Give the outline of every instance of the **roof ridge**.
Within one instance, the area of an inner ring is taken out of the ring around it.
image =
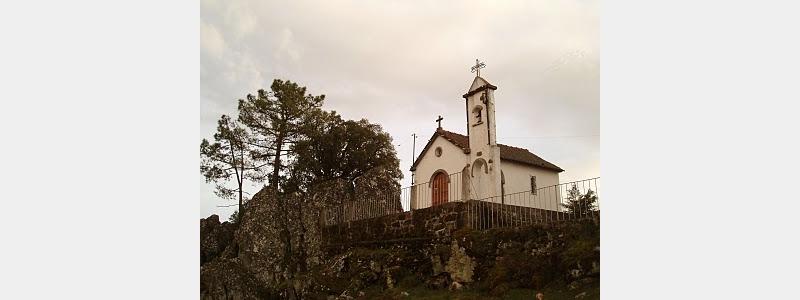
[[[441,129],[436,129],[444,132],[453,134],[468,138],[468,136],[458,133],[450,131],[443,129],[439,128]],[[524,150],[530,152],[528,149],[520,147],[513,146],[505,144],[502,144],[498,143],[499,146],[503,146],[513,148]]]
[[[565,170],[543,159],[529,150],[524,148],[502,144],[497,144],[500,148],[500,154],[501,160],[507,160],[535,166],[542,167],[560,172]],[[470,153],[469,141],[469,137],[458,133],[446,130],[442,128],[437,128],[419,155],[415,159],[412,165],[411,171],[415,171],[416,167],[432,144],[436,137],[440,136],[455,146],[461,149],[466,153]]]

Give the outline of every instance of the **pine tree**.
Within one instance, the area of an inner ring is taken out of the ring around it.
[[[293,145],[306,137],[306,133],[315,126],[314,120],[321,112],[320,108],[324,101],[324,95],[314,96],[306,93],[306,87],[302,87],[291,81],[284,81],[276,79],[271,86],[271,93],[260,89],[256,96],[248,95],[246,100],[239,100],[239,121],[248,127],[253,134],[250,143],[253,147],[251,153],[252,157],[258,161],[268,163],[272,169],[268,177],[269,186],[276,192],[282,191],[281,176],[294,152]]]
[[[570,214],[577,218],[581,218],[591,216],[597,211],[596,205],[597,197],[596,193],[590,189],[584,194],[581,193],[576,184],[573,184],[571,188],[567,192],[566,203],[562,204],[568,214]]]
[[[246,142],[249,138],[247,131],[227,115],[222,115],[218,121],[217,132],[213,135],[214,143],[210,142],[206,139],[202,140],[200,147],[201,161],[200,170],[206,181],[215,183],[215,194],[219,197],[225,199],[238,199],[238,208],[243,217],[245,211],[243,206],[245,202],[243,186],[246,181],[260,181],[260,171],[249,153],[249,148]],[[235,188],[228,187],[227,183],[233,178],[235,181]]]
[[[291,234],[289,230],[289,209],[286,195],[281,195],[285,190],[284,184],[285,180],[281,177],[294,153],[294,144],[306,137],[306,133],[314,126],[313,119],[321,113],[320,108],[324,100],[324,95],[314,96],[306,93],[306,87],[302,87],[290,81],[284,81],[276,79],[271,86],[271,92],[259,90],[257,96],[250,95],[244,100],[239,100],[239,120],[249,128],[253,134],[249,142],[252,147],[250,152],[253,159],[270,165],[272,169],[268,177],[269,189],[275,197],[283,219],[280,237],[284,245],[283,266],[286,271],[287,298],[296,299],[296,293],[293,288],[294,268],[292,264],[292,258],[295,254],[293,248]]]

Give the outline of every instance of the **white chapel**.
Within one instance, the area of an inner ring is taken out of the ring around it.
[[[523,193],[530,193],[535,198],[538,189],[559,184],[559,173],[565,171],[554,164],[547,161],[526,149],[496,143],[496,124],[494,91],[498,88],[482,78],[478,72],[467,92],[463,95],[467,117],[466,136],[443,129],[440,124],[411,166],[413,185],[410,205],[412,209],[428,207],[454,201],[479,200],[500,203],[506,202],[506,198]]]

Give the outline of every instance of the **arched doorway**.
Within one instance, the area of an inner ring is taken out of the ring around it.
[[[442,204],[448,202],[449,188],[448,182],[450,177],[444,172],[437,172],[434,176],[431,182],[432,200],[432,206]]]
[[[479,158],[474,161],[472,165],[471,180],[471,188],[473,192],[473,199],[477,200],[488,201],[492,201],[486,197],[490,197],[488,187],[489,182],[488,173],[488,167],[485,160],[481,158]]]

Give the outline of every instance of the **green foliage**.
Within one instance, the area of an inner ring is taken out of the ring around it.
[[[579,217],[586,217],[594,215],[597,210],[596,202],[597,200],[597,196],[595,192],[589,189],[586,194],[582,194],[578,188],[574,183],[571,188],[567,192],[567,203],[562,204],[566,209],[567,213],[575,215]]]
[[[243,194],[243,185],[245,181],[250,180],[258,181],[260,172],[254,161],[249,155],[249,148],[247,142],[249,135],[248,131],[227,115],[222,115],[218,122],[217,130],[213,137],[213,142],[203,139],[200,146],[201,161],[200,170],[206,181],[215,183],[215,194],[219,197],[225,199],[234,199],[238,197],[239,205],[239,210],[242,210],[242,205],[245,200]],[[235,180],[235,187],[230,187],[226,184],[231,180]]]
[[[204,140],[201,145],[201,155],[204,159],[200,169],[208,181],[223,182],[236,177],[237,184],[249,179],[255,182],[267,180],[270,186],[277,187],[277,191],[285,192],[308,191],[310,187],[323,182],[343,180],[353,193],[357,187],[364,189],[399,189],[399,181],[402,177],[396,152],[389,134],[383,131],[382,127],[367,120],[344,120],[334,111],[321,110],[325,95],[315,96],[307,93],[307,89],[293,82],[275,79],[270,87],[270,91],[258,90],[257,95],[248,94],[246,98],[238,101],[238,122],[225,115],[220,120],[214,144]],[[232,189],[218,183],[216,194],[222,198],[234,198],[240,188]]]
[[[600,241],[599,226],[592,222],[583,222],[575,225],[574,230],[570,231],[570,236],[568,236],[566,244],[562,254],[562,262],[568,266],[573,266],[581,265],[584,267],[590,267],[593,261],[599,262],[599,252],[596,248],[600,246]]]
[[[566,249],[563,254],[563,260],[565,264],[570,265],[576,265],[591,259],[595,258],[594,247],[598,245],[593,241],[587,240],[577,240],[570,243]]]
[[[390,135],[384,131],[380,125],[371,123],[364,119],[358,121],[350,120],[343,120],[336,111],[319,113],[314,129],[307,132],[309,138],[296,142],[295,149],[297,155],[291,168],[295,183],[299,189],[308,189],[317,184],[338,180],[343,181],[351,194],[358,190],[361,195],[394,190],[399,190],[399,181],[402,177],[402,173],[399,168],[399,161]]]
[[[239,120],[251,130],[252,135],[249,141],[252,147],[250,155],[257,161],[270,164],[272,168],[272,174],[269,179],[270,186],[280,187],[282,182],[281,174],[286,166],[284,162],[292,158],[295,143],[306,138],[309,131],[314,129],[322,112],[320,108],[324,101],[325,95],[315,96],[306,93],[306,87],[301,87],[297,83],[275,79],[271,86],[271,93],[260,89],[256,96],[248,94],[245,100],[240,99],[238,104],[239,114]]]
[[[228,221],[234,224],[238,223],[239,219],[238,210],[237,210],[233,212],[229,218],[229,220]]]
[[[325,97],[308,94],[306,88],[293,82],[275,79],[269,91],[261,90],[238,101],[238,120],[233,122],[228,116],[221,117],[214,144],[204,139],[201,145],[201,171],[208,181],[218,182],[217,195],[227,199],[239,194],[239,210],[231,216],[230,221],[236,223],[241,220],[243,225],[248,224],[250,212],[242,196],[242,183],[248,180],[255,182],[267,181],[268,185],[254,197],[252,211],[259,221],[275,225],[276,247],[272,254],[276,259],[277,268],[284,272],[287,296],[295,293],[290,283],[296,278],[305,278],[311,245],[318,222],[305,222],[319,219],[319,208],[330,199],[341,199],[345,197],[333,197],[327,192],[338,193],[346,190],[361,193],[390,189],[399,190],[399,180],[403,177],[391,138],[378,124],[371,124],[366,120],[344,120],[335,111],[328,112],[321,109]],[[222,183],[235,178],[237,183],[237,189],[229,189]],[[274,208],[265,213],[258,210],[266,200]],[[382,198],[395,203],[400,210],[399,192],[396,199]],[[258,195],[263,192],[269,195],[260,200]]]
[[[568,300],[579,299],[575,297],[580,294],[586,295],[581,299],[600,299],[600,293],[599,282],[590,285],[581,287],[575,290],[571,290],[562,284],[550,286],[540,289],[526,289],[518,288],[507,290],[499,295],[492,295],[472,289],[466,289],[459,291],[452,291],[445,289],[429,289],[420,284],[409,286],[401,286],[401,288],[390,290],[385,290],[380,293],[373,294],[367,293],[364,298],[379,299],[414,299],[437,300],[454,299],[465,300],[469,299],[514,300],[534,300],[537,293],[542,292],[547,300]],[[497,292],[505,289],[501,288]],[[403,294],[405,291],[408,295]]]
[[[297,211],[299,215],[303,215],[302,203],[288,203],[288,195],[284,194],[286,162],[291,161],[294,151],[294,144],[306,138],[307,134],[314,126],[315,119],[321,112],[320,108],[324,100],[324,96],[314,96],[306,93],[306,88],[292,82],[275,79],[272,84],[270,93],[259,89],[257,96],[249,95],[238,103],[239,121],[248,127],[252,134],[247,140],[250,150],[250,156],[263,165],[269,165],[272,169],[270,174],[262,174],[268,181],[270,189],[277,201],[279,214],[275,217],[280,219],[280,240],[284,244],[281,267],[287,272],[286,281],[286,291],[289,298],[294,298],[296,292],[290,283],[294,277],[297,261],[305,261],[303,240],[305,232],[294,234],[290,231],[290,211]],[[300,241],[294,243],[292,235],[299,235]],[[299,267],[302,271],[305,265],[301,263]]]

